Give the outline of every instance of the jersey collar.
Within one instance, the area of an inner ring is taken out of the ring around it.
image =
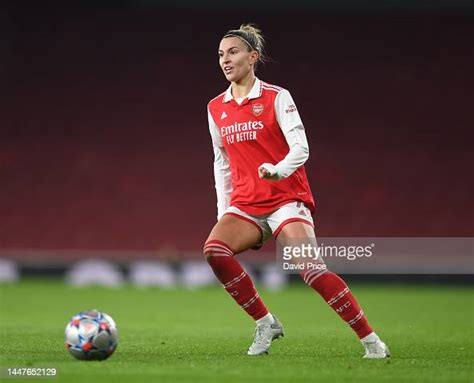
[[[261,96],[262,94],[262,82],[257,78],[255,78],[255,81],[253,86],[246,98],[249,100],[257,98]],[[226,103],[232,100],[233,99],[231,85],[227,88],[224,98],[223,97],[223,102]]]

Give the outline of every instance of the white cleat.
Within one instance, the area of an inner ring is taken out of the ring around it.
[[[365,350],[365,354],[364,354],[363,358],[370,359],[381,359],[390,357],[390,353],[389,349],[383,341],[374,333],[372,333],[361,341],[364,346]]]
[[[261,324],[257,325],[255,332],[255,336],[254,340],[252,344],[247,351],[247,355],[254,356],[264,354],[268,354],[272,341],[279,338],[284,336],[283,327],[277,317],[273,315],[274,323],[272,324]]]

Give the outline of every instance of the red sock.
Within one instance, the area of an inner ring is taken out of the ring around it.
[[[363,338],[373,331],[367,320],[361,308],[345,282],[338,275],[326,270],[314,270],[305,272],[302,276],[305,282],[320,294],[325,301],[331,306],[342,319],[348,323],[351,328],[355,331],[359,338]]]
[[[259,296],[251,278],[245,271],[237,260],[233,257],[233,252],[224,242],[216,240],[209,240],[204,247],[204,253],[207,257],[208,262],[218,279],[224,286],[227,291],[232,297],[254,320],[258,320],[267,314],[268,310]]]

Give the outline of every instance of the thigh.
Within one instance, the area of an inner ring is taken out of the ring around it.
[[[211,231],[206,242],[210,240],[218,240],[227,244],[236,255],[260,243],[261,242],[262,234],[260,230],[253,224],[230,214],[225,214],[216,224]]]
[[[299,221],[293,221],[283,226],[280,231],[277,237],[278,242],[282,246],[299,246],[297,247],[306,246],[310,246],[316,249],[317,245],[317,242],[314,230],[312,226],[308,223],[303,222]]]
[[[317,274],[327,269],[323,258],[318,247],[317,241],[313,227],[308,223],[300,221],[293,221],[283,226],[277,238],[282,254],[286,254],[286,257],[290,256],[289,260],[294,264],[298,265],[298,270],[302,271],[302,275],[308,272]]]
[[[301,221],[294,221],[288,223],[281,228],[277,238],[280,241],[295,239],[306,239],[312,241],[316,240],[314,229],[308,221],[308,223]]]

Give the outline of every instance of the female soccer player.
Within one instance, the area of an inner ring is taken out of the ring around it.
[[[260,297],[251,279],[234,256],[250,248],[257,248],[272,235],[282,244],[288,243],[295,239],[307,239],[314,242],[315,238],[311,214],[314,210],[314,202],[303,164],[308,158],[308,145],[303,125],[293,99],[287,90],[261,81],[254,75],[257,64],[264,61],[264,40],[260,31],[251,25],[243,25],[237,30],[230,30],[221,39],[218,51],[220,66],[230,84],[227,90],[208,103],[208,121],[215,155],[214,166],[215,183],[217,195],[218,220],[205,243],[203,252],[211,268],[228,293],[256,322],[255,338],[248,350],[247,355],[258,355],[269,352],[271,341],[283,335],[283,327],[278,318],[269,311]],[[365,348],[364,358],[385,358],[389,356],[389,350],[372,329],[359,305],[344,281],[325,267],[309,269],[301,273],[305,282],[317,292],[357,334]]]

